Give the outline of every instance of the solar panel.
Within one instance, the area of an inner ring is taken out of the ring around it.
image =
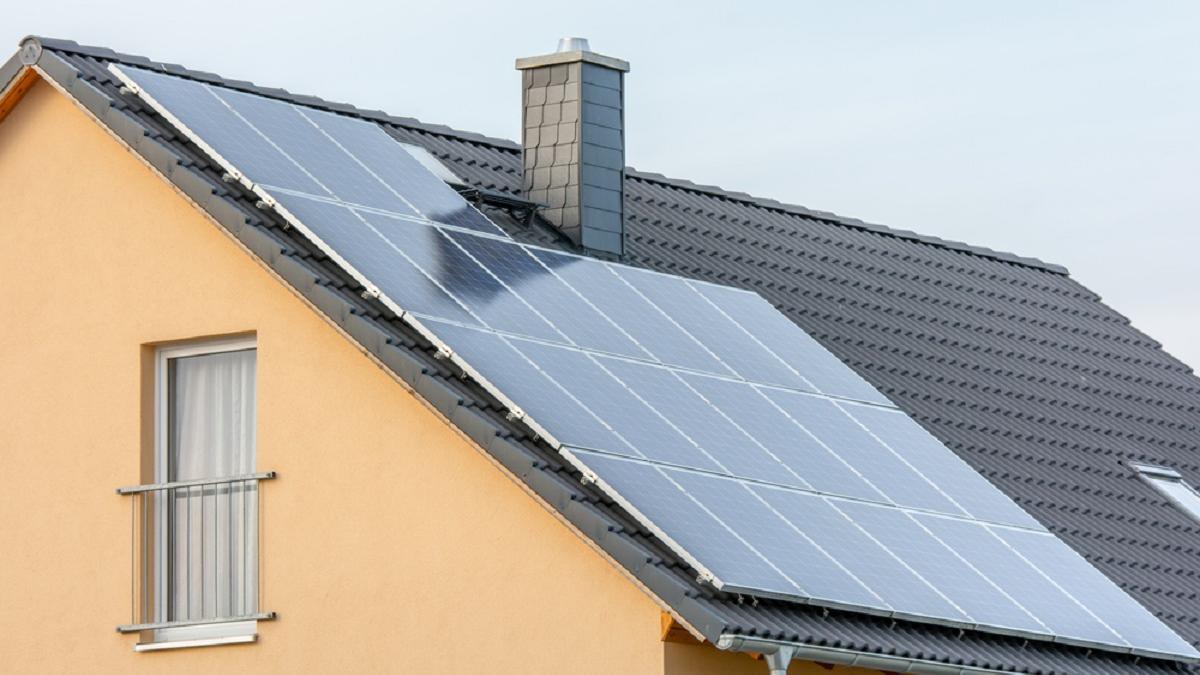
[[[826,445],[770,401],[762,392],[748,383],[692,374],[683,374],[683,379],[718,411],[754,439],[754,445],[762,448],[787,469],[776,473],[774,483],[809,488],[816,492],[835,494],[876,501],[887,499],[884,493],[870,483],[839,454]]]
[[[503,231],[494,225],[375,124],[278,100],[142,69],[113,67],[113,71],[126,85],[135,88],[176,126],[191,133],[204,149],[227,166],[231,174],[265,197],[275,200],[281,191],[290,191],[414,218],[504,236]]]
[[[877,596],[883,604],[867,604],[872,608],[879,608],[886,614],[913,617],[939,617],[950,623],[969,624],[971,619],[928,580],[923,579],[901,560],[885,549],[854,523],[828,499],[802,492],[755,485],[753,489],[757,497],[767,502],[780,517],[802,532]]]
[[[694,286],[681,278],[628,268],[618,271],[621,277],[665,313],[673,321],[690,334],[697,337],[706,348],[738,375],[750,381],[801,388],[812,388],[802,377],[759,343],[745,330],[722,313],[695,290]]]
[[[734,372],[724,364],[693,336],[686,332],[657,307],[614,273],[612,265],[584,257],[529,248],[530,253],[571,286],[633,339],[656,361],[688,369],[730,375]]]
[[[1027,591],[1020,594],[1020,603],[1053,633],[1083,641],[1095,636],[1110,633],[1107,626],[1047,576],[1023,574],[1029,564],[986,525],[953,519],[918,515],[916,519],[931,534],[1000,588],[1021,588]]]
[[[843,409],[851,412],[855,422],[880,444],[902,457],[906,464],[924,476],[938,476],[937,485],[940,492],[966,512],[981,520],[1017,525],[1037,529],[1041,526],[1036,521],[957,456],[947,452],[944,446],[909,417],[898,410],[858,405],[840,404]]]
[[[1128,651],[1197,659],[1196,652],[828,351],[755,294],[521,244],[508,238],[395,140],[369,122],[173,76],[111,65],[115,74],[299,229],[384,303],[429,338],[580,470],[719,589]]]
[[[764,394],[791,419],[825,446],[831,448],[867,482],[885,495],[887,501],[898,505],[966,516],[964,511],[948,498],[929,477],[917,471],[904,461],[903,457],[882,446],[848,414],[846,409],[836,401],[789,391],[769,390]]]
[[[586,349],[623,355],[638,358],[650,358],[650,354],[640,346],[602,313],[573,291],[571,287],[523,248],[506,241],[453,232],[449,236],[466,252],[500,281],[530,303],[572,343]]]
[[[867,382],[846,367],[805,332],[796,330],[796,326],[760,296],[721,286],[696,284],[694,288],[718,310],[743,327],[753,327],[752,338],[775,356],[781,363],[804,379],[812,390],[841,397],[889,405],[890,401]]]
[[[423,147],[401,143],[405,150],[428,170],[445,183],[457,186],[468,186],[469,184],[434,157],[430,152]]]
[[[918,576],[934,584],[938,591],[976,623],[996,627],[1028,632],[1050,632],[1034,616],[1025,610],[1013,596],[1022,597],[1024,589],[1020,586],[1011,587],[1007,593],[982,575],[930,535],[903,510],[862,503],[842,502],[835,506],[881,546],[899,559]]]

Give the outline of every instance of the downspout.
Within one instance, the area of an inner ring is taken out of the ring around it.
[[[721,635],[716,644],[718,648],[726,651],[761,654],[768,664],[770,675],[786,675],[788,666],[793,660],[812,661],[899,673],[916,673],[924,675],[977,675],[999,673],[1003,671],[969,666],[954,665],[932,661],[877,654],[869,654],[841,648],[808,645],[780,640],[763,639],[725,633]]]

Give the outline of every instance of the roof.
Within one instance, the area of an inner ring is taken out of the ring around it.
[[[627,263],[758,291],[1192,644],[1200,644],[1196,597],[1200,528],[1127,469],[1124,460],[1171,466],[1199,484],[1200,379],[1058,266],[632,170],[626,175]],[[902,671],[901,663],[925,672],[959,672],[963,667],[1035,673],[1179,672],[1186,666],[1059,645],[723,594],[697,582],[693,571],[531,435],[480,387],[454,373],[432,348],[377,302],[363,298],[356,283],[273,213],[255,208],[255,196],[221,179],[221,170],[109,78],[108,61],[140,65],[379,121],[397,139],[426,147],[472,185],[516,195],[520,185],[520,147],[510,142],[336,104],[63,41],[40,39],[22,53],[60,87],[341,328],[693,627],[714,643],[725,633],[807,644],[828,661],[887,655],[876,667]],[[547,224],[491,210],[488,215],[518,240],[568,247]],[[12,61],[0,69],[1,85],[17,71]]]

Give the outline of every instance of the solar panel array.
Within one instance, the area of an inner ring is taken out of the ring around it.
[[[282,207],[281,212],[405,319],[424,332],[582,471],[718,588],[900,617],[1181,658],[1200,658],[1197,652],[890,402],[756,294],[516,243],[454,193],[373,123],[172,76],[112,65],[115,74],[252,189]]]

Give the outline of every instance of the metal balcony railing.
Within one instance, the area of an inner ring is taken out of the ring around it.
[[[260,546],[262,518],[261,481],[276,478],[274,471],[219,478],[182,481],[118,488],[118,494],[131,496],[131,622],[117,627],[122,633],[275,618],[274,613],[262,612]]]

